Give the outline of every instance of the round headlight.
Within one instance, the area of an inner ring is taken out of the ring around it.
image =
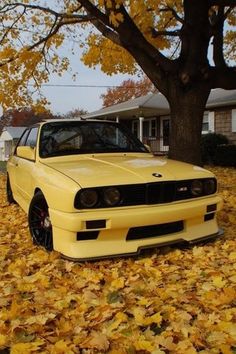
[[[205,181],[204,182],[204,191],[206,195],[214,194],[216,191],[216,180],[214,179],[209,179]]]
[[[90,189],[85,190],[81,191],[80,196],[79,194],[79,199],[81,207],[88,208],[93,208],[98,202],[98,194],[96,190]]]
[[[121,200],[121,195],[119,190],[115,187],[109,187],[105,189],[103,193],[104,202],[109,206],[115,206],[119,204]]]
[[[193,196],[201,196],[203,192],[203,184],[201,180],[194,180],[191,185],[191,192]]]

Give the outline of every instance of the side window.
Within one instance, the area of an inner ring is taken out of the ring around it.
[[[28,146],[35,147],[36,145],[37,140],[38,128],[32,128],[30,131],[30,132],[26,140],[25,145],[26,146]]]
[[[29,132],[29,129],[26,129],[18,142],[17,146],[24,146],[25,144],[25,142]]]

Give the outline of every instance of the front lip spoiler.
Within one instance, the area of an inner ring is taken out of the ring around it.
[[[82,262],[89,261],[94,261],[106,259],[111,258],[130,257],[139,255],[142,251],[146,249],[159,248],[167,246],[170,246],[178,244],[178,245],[186,247],[197,244],[202,242],[207,241],[213,240],[219,237],[223,236],[224,232],[222,229],[218,229],[220,230],[216,233],[196,239],[195,240],[187,241],[181,238],[182,239],[177,239],[173,241],[171,241],[155,244],[144,246],[139,247],[136,252],[126,253],[111,255],[100,256],[96,257],[80,258],[75,258],[66,256],[62,254],[61,253],[62,258],[72,261]]]

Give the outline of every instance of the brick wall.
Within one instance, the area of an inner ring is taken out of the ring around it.
[[[232,110],[231,109],[229,110],[216,111],[215,114],[215,133],[219,133],[224,135],[228,138],[230,143],[236,144],[236,132],[233,133],[232,130]]]

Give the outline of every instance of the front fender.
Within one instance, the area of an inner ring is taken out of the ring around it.
[[[74,207],[74,199],[76,194],[80,188],[78,184],[69,177],[57,171],[52,168],[41,163],[38,163],[38,167],[35,171],[34,180],[34,193],[38,190],[42,191],[49,207],[50,208],[66,212],[72,212],[77,211]]]

